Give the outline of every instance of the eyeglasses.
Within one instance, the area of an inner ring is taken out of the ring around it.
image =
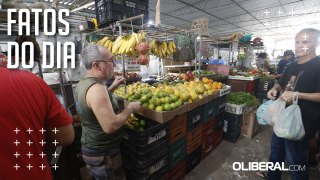
[[[117,59],[113,58],[112,59],[108,61],[106,60],[98,60],[91,63],[98,62],[103,62],[112,63],[114,67],[115,65],[116,67],[116,60]]]

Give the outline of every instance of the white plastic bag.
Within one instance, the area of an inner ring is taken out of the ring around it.
[[[266,101],[265,103],[261,104],[257,110],[256,114],[257,120],[260,125],[268,125],[268,124],[263,118],[263,116],[265,112],[272,103],[273,101],[271,100]]]
[[[301,111],[298,105],[297,106],[298,98],[298,93],[296,92],[293,97],[293,104],[289,106],[284,110],[279,115],[277,123],[275,124],[273,129],[275,133],[278,137],[280,137],[291,140],[301,140],[305,135],[305,131],[302,120]]]
[[[276,99],[278,100],[273,101],[268,107],[265,111],[262,117],[270,126],[274,126],[274,124],[278,121],[278,117],[282,110],[283,111],[285,108],[286,102],[280,99]]]

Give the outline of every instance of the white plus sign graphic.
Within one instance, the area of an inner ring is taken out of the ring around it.
[[[55,170],[59,167],[59,165],[58,167],[55,163],[54,166],[52,166],[54,169]]]
[[[17,139],[14,143],[17,147],[20,143]]]
[[[56,157],[60,155],[56,153],[56,150],[54,154],[52,154],[55,159]]]
[[[44,130],[43,128],[40,130],[39,130],[42,134],[47,130]]]
[[[21,155],[17,152],[15,152],[14,156],[17,158]]]
[[[282,27],[281,26],[281,22],[279,20],[278,24],[278,28]]]
[[[55,135],[59,130],[55,128],[52,130],[54,133]]]
[[[309,49],[305,46],[303,47],[305,48],[302,48],[305,52]]]
[[[271,13],[267,10],[263,13],[267,15],[265,16],[267,16]]]
[[[33,130],[29,128],[27,131],[30,135]]]
[[[305,40],[310,36],[305,35],[307,34],[305,32],[303,36],[302,36],[304,39]]]
[[[31,154],[30,152],[30,150],[27,155],[30,159],[32,155],[33,156],[32,152]]]
[[[30,138],[28,142],[27,143],[29,147],[32,143],[33,144],[32,140],[31,142],[30,140]]]
[[[29,164],[27,167],[30,172],[31,168],[32,168],[34,167]]]
[[[290,12],[291,16],[294,16],[295,13],[293,9],[292,8],[291,14]]]
[[[20,131],[17,127],[14,131],[17,135]]]
[[[58,143],[59,144],[60,143],[56,141],[56,138],[54,142],[52,142],[56,147]]]
[[[14,168],[17,170],[21,167],[17,164],[15,164]]]
[[[280,14],[284,13],[279,9],[278,12],[276,12],[280,17]]]
[[[39,142],[41,145],[42,147],[45,143],[46,145],[46,142],[42,140]]]
[[[42,158],[47,155],[42,152],[42,153],[38,155],[42,157],[40,158]]]
[[[46,166],[45,167],[42,163],[41,166],[39,166],[42,171],[43,171]]]

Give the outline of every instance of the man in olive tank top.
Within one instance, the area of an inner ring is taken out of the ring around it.
[[[89,173],[96,179],[124,179],[121,156],[119,150],[119,146],[123,131],[123,126],[132,112],[137,112],[141,108],[140,103],[130,103],[121,113],[116,102],[112,98],[111,94],[119,85],[126,80],[123,78],[117,78],[112,85],[108,88],[104,85],[106,80],[112,77],[115,64],[115,59],[109,50],[102,46],[90,44],[81,52],[81,59],[87,70],[85,77],[80,81],[76,89],[77,99],[81,110],[80,115],[82,127],[82,134],[81,138],[83,158],[89,170]]]

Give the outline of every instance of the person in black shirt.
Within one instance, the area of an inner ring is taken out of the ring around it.
[[[279,162],[284,162],[286,158],[289,165],[300,165],[307,168],[303,171],[290,171],[292,180],[309,180],[308,171],[308,140],[309,140],[315,137],[316,132],[320,130],[320,58],[316,54],[316,49],[319,45],[320,31],[315,29],[308,28],[300,31],[295,38],[295,52],[297,57],[297,61],[288,65],[283,75],[279,80],[279,81],[268,93],[268,97],[271,99],[275,99],[277,93],[284,89],[292,77],[292,75],[296,77],[291,89],[283,92],[283,94],[279,97],[288,103],[292,103],[294,91],[299,92],[299,99],[298,104],[301,110],[303,124],[305,129],[306,135],[302,140],[294,141],[278,137],[273,133],[271,145],[271,152],[269,161],[274,163]],[[281,179],[281,171],[272,171],[268,170],[268,178],[274,180]]]
[[[271,76],[276,79],[277,79],[281,77],[284,73],[285,70],[288,65],[294,62],[295,62],[295,55],[292,50],[286,50],[284,53],[283,58],[284,59],[280,60],[277,66],[277,70],[275,75]]]

